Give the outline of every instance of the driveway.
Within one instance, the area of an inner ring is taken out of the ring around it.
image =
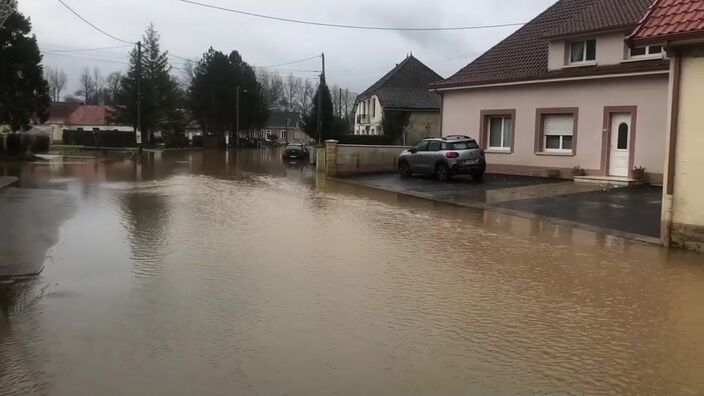
[[[662,188],[653,186],[643,186],[631,188],[616,188],[587,184],[576,184],[571,181],[509,175],[487,174],[482,182],[476,182],[468,177],[459,176],[447,183],[439,182],[428,177],[401,178],[396,174],[377,174],[344,179],[339,179],[344,182],[456,205],[482,209],[493,209],[559,220],[586,226],[591,229],[619,234],[629,234],[651,238],[659,238]]]

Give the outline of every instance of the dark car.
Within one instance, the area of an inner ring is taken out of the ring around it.
[[[282,159],[286,161],[298,161],[305,160],[309,158],[309,152],[306,146],[302,144],[290,144],[286,146],[286,147],[282,155]]]
[[[403,152],[399,157],[398,168],[402,177],[409,177],[414,173],[435,175],[439,181],[449,180],[453,175],[468,174],[475,180],[481,180],[486,170],[486,162],[484,153],[475,140],[467,136],[447,136],[447,137],[423,139],[411,148]]]

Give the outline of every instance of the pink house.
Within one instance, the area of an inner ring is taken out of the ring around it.
[[[560,0],[533,20],[451,77],[431,87],[442,96],[442,135],[464,134],[476,137],[486,151],[490,171],[509,174],[571,176],[575,166],[583,169],[590,178],[622,183],[629,182],[634,167],[645,167],[650,183],[661,184],[663,179],[666,144],[669,62],[660,43],[630,48],[626,38],[648,11],[653,0]]]

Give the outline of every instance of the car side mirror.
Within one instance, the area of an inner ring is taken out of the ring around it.
[[[410,148],[408,151],[412,154],[414,154],[418,152],[419,151],[415,148]]]

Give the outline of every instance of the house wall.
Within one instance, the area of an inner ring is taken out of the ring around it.
[[[681,71],[679,109],[674,176],[672,212],[673,229],[672,238],[675,245],[684,246],[704,251],[704,156],[702,150],[704,143],[704,49],[696,57],[688,56],[681,58]]]
[[[411,112],[409,119],[409,132],[406,138],[406,144],[412,145],[419,140],[431,136],[440,136],[440,125],[441,115],[439,111],[432,112],[429,111],[425,112]]]
[[[625,36],[623,33],[610,33],[596,36],[597,44],[596,61],[598,65],[611,65],[618,64],[627,59]],[[568,52],[570,40],[554,40],[549,43],[548,70],[556,70],[564,68],[568,63]],[[587,38],[595,38],[593,37],[584,37]]]
[[[443,135],[456,134],[466,134],[478,139],[482,122],[481,111],[515,109],[513,152],[505,154],[486,153],[490,171],[528,175],[549,169],[560,170],[562,177],[570,177],[573,166],[580,166],[590,174],[603,174],[602,147],[604,136],[604,117],[605,107],[618,106],[637,106],[634,166],[645,166],[652,182],[661,183],[664,166],[668,87],[668,75],[662,75],[583,81],[549,83],[446,91],[442,117]],[[574,155],[548,155],[536,154],[536,110],[542,108],[561,108],[576,107],[578,112],[576,151]]]
[[[376,135],[381,134],[383,117],[383,108],[377,96],[375,95],[358,103],[355,114],[355,124],[354,133],[359,135],[362,134],[366,134],[366,127],[370,126],[370,134]],[[369,119],[364,122],[359,122],[361,116],[369,116]],[[374,112],[372,115],[372,108],[374,102],[376,107]]]

